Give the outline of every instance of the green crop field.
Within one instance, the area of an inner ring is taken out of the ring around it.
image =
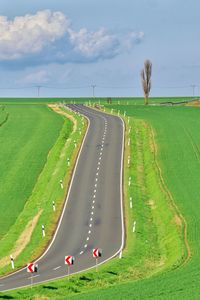
[[[15,221],[24,206],[32,191],[38,177],[45,164],[48,153],[58,137],[61,128],[63,124],[62,118],[51,111],[45,106],[35,106],[31,105],[27,106],[7,105],[4,110],[0,110],[0,123],[4,121],[8,115],[7,121],[0,127],[0,239],[6,233]]]
[[[1,296],[19,299],[39,299],[43,297],[49,299],[98,299],[199,299],[200,292],[199,277],[200,252],[199,248],[200,238],[199,234],[200,224],[199,212],[200,206],[198,181],[200,177],[200,137],[199,133],[200,119],[200,107],[165,107],[153,106],[145,107],[141,105],[122,105],[115,104],[106,106],[109,110],[113,108],[116,113],[119,109],[122,115],[125,111],[130,120],[126,116],[126,123],[127,127],[126,136],[125,168],[124,181],[126,221],[126,245],[122,259],[116,258],[100,268],[98,273],[92,271],[72,276],[69,282],[64,279],[36,286],[32,291],[25,289],[6,293]],[[132,232],[133,221],[137,221],[135,232]],[[129,206],[129,199],[131,195],[134,207]],[[128,186],[128,177],[132,177],[132,185]],[[129,154],[131,158],[130,166],[126,165]],[[130,145],[127,143],[130,136]]]
[[[32,97],[34,98],[0,98],[0,104],[9,103],[28,104],[32,103],[37,104],[44,103],[58,103],[62,102],[69,103],[87,103],[87,104],[95,102],[101,104],[106,104],[107,100],[111,98],[112,102],[112,104],[123,105],[121,104],[130,105],[143,105],[144,101],[143,97],[94,97],[96,98],[90,97],[83,97],[77,98],[73,97],[69,98],[63,97],[53,98],[49,97],[45,98],[36,98]],[[195,97],[190,96],[192,97],[154,97],[150,98],[150,104],[158,104],[164,102],[178,102],[191,99]]]

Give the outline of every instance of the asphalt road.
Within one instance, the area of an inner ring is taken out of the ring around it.
[[[76,273],[90,268],[95,266],[96,262],[92,255],[93,248],[101,248],[103,252],[101,257],[98,261],[99,264],[103,263],[120,253],[123,247],[124,239],[124,235],[122,193],[122,177],[124,137],[124,127],[123,122],[119,117],[113,116],[79,105],[69,105],[70,108],[79,112],[87,117],[89,121],[88,129],[81,149],[76,164],[66,202],[56,233],[49,248],[37,261],[39,269],[33,276],[33,283],[35,284],[67,276],[67,268],[64,262],[65,255],[71,255],[75,257],[75,263],[70,268],[70,273]],[[25,268],[13,274],[0,279],[0,292],[26,286],[31,284],[31,275],[27,272]]]

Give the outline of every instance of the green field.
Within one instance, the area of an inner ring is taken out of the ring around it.
[[[27,98],[0,98],[0,104],[9,103],[29,104],[32,103],[37,104],[44,103],[42,104],[53,103],[58,103],[62,102],[69,103],[92,103],[106,104],[108,98],[103,97],[99,97],[91,98],[93,97],[67,98],[63,97],[55,98],[29,98],[25,97]],[[144,101],[143,97],[111,97],[113,105],[114,104],[118,104],[123,105],[121,104],[132,105],[143,105]],[[194,97],[190,96],[192,97],[154,97],[150,98],[149,103],[152,104],[156,104],[169,101],[173,102],[177,102],[194,98]]]
[[[8,114],[8,119],[0,128],[0,212],[0,240],[9,229],[15,221],[19,214],[23,209],[25,204],[31,193],[38,177],[46,162],[48,153],[58,137],[63,124],[63,119],[51,111],[45,106],[35,106],[31,105],[27,106],[7,105],[2,112],[0,110],[0,124],[4,120],[6,115]]]
[[[130,118],[130,123],[127,122],[127,131],[131,125],[131,145],[127,146],[128,134],[126,139],[125,176],[125,199],[127,238],[125,251],[121,260],[117,258],[100,268],[98,274],[93,271],[73,276],[69,283],[65,279],[46,284],[42,284],[34,288],[31,294],[29,289],[25,289],[14,292],[6,293],[5,297],[14,297],[18,299],[32,298],[37,299],[43,296],[47,299],[152,299],[199,299],[200,291],[199,278],[200,272],[199,268],[200,258],[199,244],[200,240],[199,232],[200,226],[199,212],[200,208],[198,185],[200,174],[200,137],[199,133],[200,119],[200,109],[193,107],[158,107],[152,106],[146,107],[138,105],[120,105],[114,104],[113,108],[121,111],[121,115],[125,110]],[[131,168],[127,167],[127,156],[131,154]],[[137,220],[136,232],[132,233],[133,220]],[[133,196],[133,210],[129,206],[129,196]],[[134,183],[129,188],[127,182],[130,175]],[[155,151],[153,143],[155,137],[157,152]]]

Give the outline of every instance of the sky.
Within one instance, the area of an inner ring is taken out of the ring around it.
[[[194,0],[100,0],[0,0],[0,97],[19,96],[28,97],[36,97],[40,86],[40,96],[49,97],[88,97],[93,95],[93,85],[96,97],[106,96],[143,96],[140,75],[145,60],[150,59],[153,66],[151,96],[190,96],[200,94],[200,29],[199,22],[200,0]]]

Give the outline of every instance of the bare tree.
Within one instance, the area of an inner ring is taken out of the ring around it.
[[[151,88],[151,80],[152,68],[152,64],[150,60],[146,60],[144,63],[144,67],[142,71],[141,72],[142,85],[144,93],[145,103],[145,105],[148,105],[148,101]]]

